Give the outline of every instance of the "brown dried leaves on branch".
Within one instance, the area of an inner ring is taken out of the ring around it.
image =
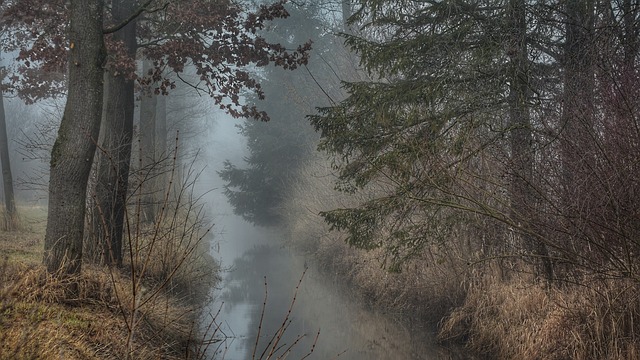
[[[270,120],[268,115],[254,106],[243,104],[242,95],[251,91],[263,99],[264,93],[248,67],[261,67],[271,64],[292,70],[307,63],[312,42],[301,44],[295,49],[288,49],[280,44],[270,42],[256,34],[271,21],[289,17],[283,1],[268,5],[262,5],[253,11],[249,11],[237,4],[227,1],[188,0],[177,3],[152,2],[137,19],[138,42],[145,56],[154,62],[154,72],[137,77],[135,59],[127,54],[122,43],[115,41],[108,35],[106,41],[109,56],[105,66],[130,78],[137,78],[141,88],[150,87],[156,94],[166,94],[175,87],[175,77],[213,98],[215,105],[236,117],[249,117],[264,121]],[[65,1],[17,0],[0,4],[0,24],[4,32],[11,34],[3,39],[2,50],[6,52],[15,51],[19,52],[9,72],[10,81],[4,90],[16,92],[28,103],[64,94],[64,85],[68,46],[67,33],[67,7]],[[197,80],[193,81],[184,72],[189,67],[194,67]],[[107,14],[107,28],[112,25]]]
[[[194,66],[198,84],[189,84],[208,94],[214,99],[216,105],[236,117],[249,117],[265,121],[269,119],[267,114],[255,107],[242,104],[241,97],[245,92],[253,92],[263,99],[264,94],[259,84],[246,67],[251,66],[263,67],[271,63],[292,70],[308,62],[308,57],[311,46],[310,42],[300,45],[292,51],[279,44],[270,43],[262,37],[255,35],[257,31],[263,29],[268,21],[289,16],[282,2],[266,6],[262,6],[254,12],[247,13],[236,5],[214,3],[207,1],[195,0],[178,6],[172,4],[167,7],[165,20],[158,24],[146,21],[147,27],[140,31],[141,35],[147,42],[144,52],[149,59],[153,60],[156,70],[140,81],[143,86],[154,82],[159,83],[156,93],[165,93],[172,88],[172,83],[162,74],[168,71],[175,73],[181,80],[187,82],[183,73],[187,66]]]

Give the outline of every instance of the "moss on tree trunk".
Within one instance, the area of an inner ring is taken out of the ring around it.
[[[71,274],[80,272],[81,268],[87,181],[89,177],[99,131],[103,98],[103,67],[105,52],[102,29],[103,17],[103,0],[71,0],[70,9],[68,97],[57,138],[52,151],[49,191],[48,215],[45,242],[44,262],[49,272],[60,274]]]

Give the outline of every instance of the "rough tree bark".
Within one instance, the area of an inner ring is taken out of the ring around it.
[[[7,230],[13,230],[15,227],[16,213],[15,198],[14,193],[13,180],[10,163],[10,157],[8,143],[6,117],[2,92],[0,92],[0,160],[2,167],[3,188],[5,197],[5,224]]]
[[[584,246],[588,236],[585,230],[590,228],[584,224],[591,215],[584,210],[592,208],[594,197],[590,196],[594,182],[597,183],[594,166],[598,150],[593,141],[596,137],[594,129],[594,88],[593,43],[592,36],[594,17],[594,0],[568,0],[564,3],[565,29],[565,39],[562,65],[564,70],[563,91],[561,98],[562,110],[558,132],[561,165],[560,204],[562,233],[568,234],[559,240],[561,247],[578,253]]]
[[[507,13],[510,23],[509,29],[511,37],[508,52],[510,59],[509,75],[510,85],[508,101],[509,105],[509,117],[511,160],[511,210],[513,220],[521,231],[525,249],[532,253],[535,262],[542,265],[536,275],[545,277],[547,281],[551,281],[553,274],[553,270],[546,245],[534,236],[535,219],[538,215],[536,212],[533,179],[534,160],[532,147],[533,141],[528,100],[530,72],[528,57],[526,13],[525,0],[510,0]]]
[[[575,215],[574,205],[576,196],[586,184],[582,184],[582,179],[577,179],[575,174],[587,174],[593,171],[594,155],[589,148],[592,140],[594,123],[593,119],[594,111],[594,74],[592,40],[594,0],[567,0],[565,6],[566,21],[565,28],[564,63],[564,86],[562,115],[560,127],[562,144],[562,151],[564,179],[564,203],[567,216]]]
[[[156,146],[156,120],[157,96],[154,94],[153,83],[145,94],[141,95],[140,108],[140,129],[139,133],[140,139],[140,158],[142,175],[146,178],[141,188],[142,194],[142,209],[145,220],[151,222],[155,221],[155,212],[154,193],[156,189],[153,182],[155,176],[156,160],[155,152]],[[153,68],[153,64],[146,58],[143,62],[143,75],[147,75]]]
[[[341,4],[342,8],[343,32],[348,33],[348,34],[352,33],[352,29],[348,22],[349,17],[351,17],[352,13],[352,11],[351,0],[342,0]]]
[[[97,179],[95,191],[94,228],[96,251],[93,259],[102,263],[121,266],[123,257],[123,240],[124,218],[126,203],[132,146],[135,100],[133,79],[120,75],[116,69],[111,69],[105,73],[105,93],[104,114],[100,146],[102,151],[97,158]],[[123,42],[128,55],[134,60],[137,48],[136,33],[136,21],[131,21],[124,27],[113,34],[114,40]],[[126,0],[114,1],[111,12],[113,19],[116,24],[126,19],[133,11],[133,2]]]
[[[90,173],[99,132],[103,99],[103,65],[106,54],[102,30],[103,22],[103,0],[71,0],[70,7],[68,96],[63,116],[51,154],[49,192],[48,214],[44,248],[44,263],[48,271],[62,276],[77,273],[81,270],[87,186],[87,181]]]

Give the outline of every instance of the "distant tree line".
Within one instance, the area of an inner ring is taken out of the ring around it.
[[[247,101],[266,110],[270,117],[270,122],[245,121],[240,130],[247,140],[248,154],[242,164],[234,164],[227,160],[219,174],[226,183],[224,191],[235,212],[254,224],[262,226],[282,225],[284,218],[283,204],[292,186],[296,183],[300,167],[315,151],[317,136],[305,117],[321,104],[328,105],[330,100],[320,87],[333,83],[339,85],[339,81],[332,72],[332,65],[327,59],[333,62],[341,56],[342,42],[337,39],[322,12],[328,8],[323,4],[316,3],[303,6],[288,6],[290,17],[284,20],[276,21],[263,35],[272,41],[292,47],[303,39],[312,39],[315,50],[310,55],[309,62],[302,71],[288,72],[274,66],[265,67],[259,76],[264,78],[261,84],[267,98],[263,100],[255,96],[248,96]]]

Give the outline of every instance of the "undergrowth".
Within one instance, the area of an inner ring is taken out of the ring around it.
[[[126,344],[127,330],[120,314],[122,306],[127,303],[122,297],[128,297],[129,279],[121,275],[115,275],[97,267],[87,266],[81,275],[59,280],[51,276],[42,265],[11,262],[5,259],[2,269],[0,295],[0,359],[120,359],[129,356]],[[144,309],[144,328],[136,339],[133,357],[137,359],[185,359],[183,351],[189,340],[189,331],[193,325],[189,317],[183,316],[190,311],[171,298],[165,298],[167,307],[149,306]],[[67,288],[72,282],[78,291],[76,296],[69,298]]]
[[[307,162],[307,166],[303,168],[284,208],[286,238],[291,239],[293,246],[313,257],[319,268],[327,276],[334,276],[344,283],[368,305],[416,324],[434,329],[438,321],[464,300],[469,270],[465,258],[446,256],[435,246],[427,248],[413,259],[406,262],[403,272],[391,272],[384,265],[385,249],[362,250],[351,247],[344,241],[344,234],[336,231],[329,231],[329,227],[318,214],[322,211],[338,208],[346,208],[363,201],[364,195],[349,196],[334,189],[335,177],[329,164],[319,156]]]
[[[616,360],[640,358],[640,325],[637,321],[640,315],[639,287],[637,283],[616,279],[591,279],[580,285],[567,285],[549,290],[543,286],[516,279],[502,283],[492,278],[478,283],[470,289],[464,304],[453,312],[443,323],[439,336],[442,341],[464,341],[469,349],[495,359],[521,359],[525,360],[542,359],[573,359],[586,360],[591,359]]]
[[[134,295],[131,276],[124,271],[95,265],[85,264],[81,274],[73,277],[54,277],[36,260],[42,257],[41,244],[33,238],[41,235],[33,233],[31,237],[24,236],[22,244],[23,252],[18,255],[8,250],[21,246],[11,234],[2,233],[0,241],[0,252],[3,256],[0,272],[0,359],[160,359],[195,359],[200,346],[199,339],[200,304],[194,301],[193,286],[208,287],[211,282],[211,274],[205,274],[203,269],[193,273],[184,273],[172,280],[172,285],[158,288],[159,284],[153,276],[140,283],[138,295]],[[130,316],[136,314],[133,332]],[[192,258],[189,266],[197,266],[198,262]],[[71,285],[75,289],[72,296],[68,290]],[[188,280],[192,285],[180,284]]]
[[[192,174],[186,174],[185,178],[170,182],[161,203],[166,215],[160,216],[153,222],[139,221],[139,197],[134,194],[131,198],[129,218],[126,240],[128,250],[122,267],[103,265],[86,261],[81,274],[70,276],[48,273],[42,264],[44,228],[46,212],[42,211],[32,227],[10,232],[0,232],[0,254],[2,258],[0,280],[0,359],[197,359],[200,346],[200,324],[201,310],[209,295],[209,290],[217,279],[217,267],[209,254],[208,233],[201,206],[193,195],[193,181],[185,180]]]
[[[585,278],[574,284],[556,283],[550,288],[533,280],[527,264],[511,264],[506,268],[503,260],[488,261],[481,251],[468,245],[477,242],[472,232],[449,239],[444,246],[427,247],[405,265],[400,273],[390,273],[384,266],[384,253],[381,249],[366,251],[353,248],[344,242],[344,234],[330,230],[318,215],[322,211],[353,206],[364,199],[345,194],[335,191],[331,167],[322,159],[314,159],[303,169],[285,207],[286,235],[295,247],[313,257],[325,274],[338,278],[373,307],[437,330],[439,342],[448,346],[464,345],[470,354],[488,359],[551,360],[571,359],[580,360],[600,359],[607,360],[640,359],[640,283],[631,279],[615,279]]]

